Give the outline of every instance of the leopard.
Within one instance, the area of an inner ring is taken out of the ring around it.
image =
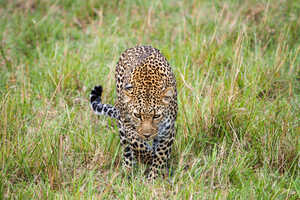
[[[132,170],[136,163],[143,163],[148,166],[146,176],[147,180],[154,180],[160,175],[163,169],[167,169],[172,147],[175,139],[175,124],[178,110],[177,95],[176,78],[169,63],[163,54],[157,49],[151,46],[141,46],[143,45],[127,49],[122,53],[116,65],[115,71],[116,89],[117,98],[114,105],[102,103],[101,98],[103,91],[103,87],[99,85],[93,88],[90,95],[90,105],[95,114],[107,116],[117,120],[117,126],[119,130],[120,142],[123,152],[122,166],[128,171]]]

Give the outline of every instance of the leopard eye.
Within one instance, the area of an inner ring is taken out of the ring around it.
[[[153,117],[153,119],[157,119],[161,117],[161,115],[159,114],[155,114]]]
[[[126,84],[124,88],[125,88],[125,90],[129,91],[130,90],[134,87],[132,85],[128,83],[129,84]]]
[[[134,113],[134,116],[139,119],[141,119],[141,115],[137,113]]]

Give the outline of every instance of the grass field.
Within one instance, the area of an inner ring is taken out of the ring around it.
[[[300,2],[295,0],[226,0],[155,1],[57,0],[1,0],[0,8],[0,199],[296,199],[300,198],[300,7]],[[149,44],[161,50],[172,66],[177,79],[179,109],[176,140],[172,150],[171,165],[175,174],[167,179],[159,179],[152,183],[147,182],[143,174],[145,167],[141,165],[130,181],[122,171],[119,138],[115,121],[92,113],[88,100],[90,91],[94,85],[102,84],[104,88],[103,102],[113,104],[116,96],[115,90],[114,69],[121,52],[139,44]]]

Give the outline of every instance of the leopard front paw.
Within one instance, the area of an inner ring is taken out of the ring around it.
[[[155,180],[158,176],[158,175],[157,171],[150,170],[150,172],[149,170],[146,177],[149,182],[150,180],[150,182]]]
[[[90,103],[94,102],[95,100],[99,99],[99,101],[100,101],[103,89],[101,85],[97,86],[96,85],[92,91],[91,90],[90,99]]]

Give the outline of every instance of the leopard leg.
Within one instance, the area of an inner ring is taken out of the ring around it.
[[[124,169],[129,176],[133,172],[133,168],[136,163],[136,159],[132,150],[130,143],[130,139],[132,139],[128,136],[132,133],[128,130],[130,130],[130,126],[126,123],[122,117],[120,117],[120,119],[118,121],[118,126],[120,139],[120,143],[123,148],[122,168]],[[126,126],[127,124],[127,128]]]
[[[103,92],[102,86],[95,86],[90,95],[90,102],[92,110],[98,115],[103,115],[108,116],[112,118],[119,119],[120,117],[120,113],[118,109],[114,106],[109,104],[102,104],[101,101],[102,90]]]
[[[124,169],[128,172],[131,172],[136,162],[132,149],[131,150],[130,145],[127,145],[123,150],[123,161],[122,165]]]
[[[171,152],[171,148],[174,141],[175,135],[175,130],[174,123],[167,123],[170,125],[165,126],[164,129],[160,129],[165,132],[161,133],[160,131],[159,136],[154,143],[154,147],[152,155],[152,161],[149,172],[147,176],[147,180],[152,180],[158,177],[159,173],[161,169],[167,167],[167,161],[169,160]]]
[[[126,171],[132,171],[133,167],[136,165],[137,161],[140,162],[147,164],[153,163],[152,162],[152,154],[153,152],[152,147],[151,147],[145,142],[137,138],[138,139],[133,139],[129,144],[125,146],[123,156],[123,166]]]
[[[131,134],[125,141],[124,139],[126,147],[125,145],[123,156],[123,168],[128,172],[132,172],[133,167],[136,165],[137,161],[147,164],[152,162],[152,147],[151,147],[145,142],[136,137],[131,133]],[[121,142],[122,144],[122,140],[121,138]]]
[[[131,159],[135,162],[136,161],[146,164],[152,163],[152,156],[153,148],[147,143],[138,137],[136,132],[133,130],[132,129],[126,138],[129,148],[130,149],[132,154],[130,155],[134,158]],[[129,154],[127,154],[127,157],[129,157]]]
[[[153,148],[145,142],[143,141],[139,141],[138,149],[134,144],[133,151],[134,155],[136,159],[140,162],[145,164],[148,165],[152,163],[152,158]]]

